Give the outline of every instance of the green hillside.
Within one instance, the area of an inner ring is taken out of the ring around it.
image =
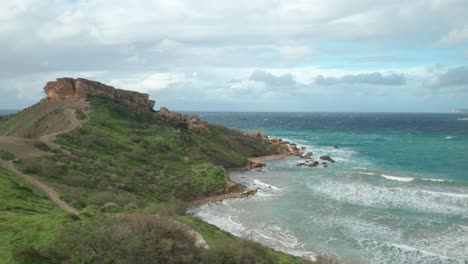
[[[265,155],[276,152],[270,143],[262,140],[248,137],[237,131],[216,125],[207,125],[210,132],[205,134],[196,133],[189,130],[184,122],[176,122],[167,124],[154,113],[138,114],[119,104],[104,98],[90,98],[91,110],[89,120],[79,129],[60,136],[56,142],[64,148],[61,153],[25,160],[19,165],[24,172],[36,175],[56,188],[63,194],[64,199],[79,209],[95,206],[101,206],[109,202],[116,203],[119,208],[143,207],[150,202],[164,202],[173,198],[188,201],[223,192],[225,188],[225,168],[238,168],[244,166],[248,157]]]
[[[16,167],[51,187],[60,193],[61,199],[82,212],[79,216],[67,214],[50,201],[44,193],[7,170],[0,169],[0,258],[8,263],[154,263],[262,263],[306,263],[306,261],[233,236],[200,220],[185,215],[186,206],[192,201],[209,196],[226,193],[227,187],[226,169],[245,167],[248,157],[274,154],[280,151],[268,141],[261,138],[248,136],[241,132],[216,125],[205,123],[203,129],[193,131],[187,122],[179,120],[169,120],[157,113],[137,113],[117,101],[99,97],[90,97],[87,104],[67,108],[67,104],[62,102],[49,111],[50,106],[41,103],[0,121],[0,130],[23,135],[32,135],[31,141],[20,141],[29,148],[12,149],[20,156],[11,155],[8,151],[2,150],[3,163],[13,160]],[[49,132],[59,131],[65,127],[60,119],[70,118],[70,113],[74,113],[73,120],[62,120],[71,124],[78,120],[85,121],[79,128],[58,136],[54,143],[43,140]],[[190,228],[201,235],[210,249],[199,248]],[[35,117],[34,112],[41,108],[42,119]],[[3,139],[4,143],[15,138],[8,137]]]
[[[66,223],[70,222],[73,218],[62,211],[51,202],[48,199],[45,195],[22,179],[0,167],[0,263],[18,263],[12,258],[16,254],[20,254],[28,251],[32,252],[37,249],[47,245],[52,242],[61,227]],[[29,263],[28,259],[20,258],[20,262]]]

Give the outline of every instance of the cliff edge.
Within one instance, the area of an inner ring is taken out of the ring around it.
[[[122,102],[128,106],[141,113],[150,112],[154,112],[153,108],[155,104],[155,101],[149,99],[149,95],[147,94],[119,89],[106,85],[102,83],[81,78],[74,79],[72,78],[57,78],[56,81],[48,82],[44,88],[44,90],[47,95],[47,100],[51,101],[69,98],[78,99],[84,99],[93,96],[100,96],[105,97]]]

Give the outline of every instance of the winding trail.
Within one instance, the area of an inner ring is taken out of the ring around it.
[[[8,169],[18,176],[35,186],[45,193],[46,193],[50,200],[54,203],[59,207],[65,211],[72,214],[77,215],[79,214],[79,211],[60,199],[60,195],[51,187],[33,177],[23,173],[14,166],[12,162],[1,161],[0,164],[4,167]]]

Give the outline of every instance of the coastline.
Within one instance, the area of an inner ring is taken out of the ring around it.
[[[232,172],[237,171],[245,171],[252,170],[247,167],[237,169],[226,172],[226,181],[227,185],[225,193],[217,195],[205,197],[191,202],[186,211],[190,211],[194,208],[210,203],[215,202],[221,202],[228,199],[245,198],[256,193],[258,191],[255,189],[251,189],[241,184],[235,182],[231,180],[229,176]],[[256,157],[247,158],[251,163],[258,163],[262,162],[266,160],[277,160],[294,155],[291,153],[284,153],[280,154],[269,155]]]

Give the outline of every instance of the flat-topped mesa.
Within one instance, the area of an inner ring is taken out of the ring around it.
[[[147,94],[131,91],[119,89],[106,85],[102,83],[81,78],[74,79],[72,78],[57,78],[56,81],[48,82],[44,88],[44,90],[47,95],[47,100],[59,100],[67,98],[82,99],[92,96],[101,96],[120,101],[133,108],[140,113],[150,112],[154,111],[153,108],[155,104],[155,101],[149,99],[149,95]]]

